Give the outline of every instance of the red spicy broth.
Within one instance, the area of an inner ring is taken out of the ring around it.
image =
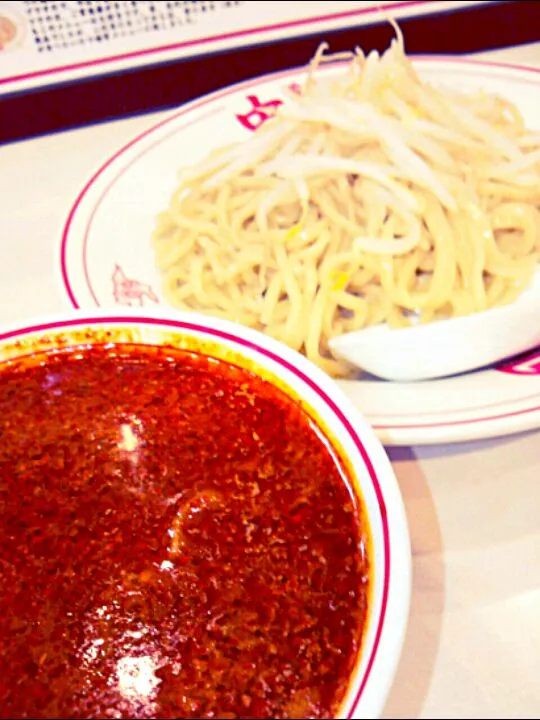
[[[116,345],[50,353],[2,366],[0,382],[0,718],[283,718],[332,717],[343,699],[358,654],[367,617],[370,583],[368,531],[363,513],[345,480],[349,473],[305,411],[272,384],[237,366],[186,351],[140,346]]]

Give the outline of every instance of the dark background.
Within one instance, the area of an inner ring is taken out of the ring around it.
[[[331,51],[348,50],[359,44],[365,51],[386,49],[394,33],[387,22],[359,28],[355,27],[269,43],[226,51],[222,53],[165,63],[7,96],[0,100],[0,142],[7,142],[97,122],[102,122],[131,115],[173,107],[224,86],[262,74],[304,64],[309,60],[322,40],[329,41]],[[408,54],[462,54],[540,41],[540,0],[501,2],[400,21]]]

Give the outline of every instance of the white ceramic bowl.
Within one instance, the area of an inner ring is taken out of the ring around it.
[[[340,448],[351,469],[356,492],[362,498],[370,523],[373,558],[373,589],[367,629],[346,696],[338,714],[339,718],[374,718],[380,715],[393,678],[401,650],[408,617],[411,580],[411,558],[408,528],[400,491],[390,463],[380,443],[367,423],[332,380],[302,356],[268,337],[232,323],[194,314],[149,314],[130,310],[126,312],[101,311],[88,314],[77,312],[35,321],[27,326],[7,327],[0,330],[0,362],[32,352],[63,346],[93,343],[129,341],[153,345],[171,345],[195,350],[244,366],[276,384],[290,396],[301,403],[319,423],[333,444]]]

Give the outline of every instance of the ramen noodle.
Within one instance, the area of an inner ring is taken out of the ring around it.
[[[183,169],[168,209],[160,214],[151,240],[166,299],[175,307],[222,316],[263,331],[302,352],[330,374],[340,376],[348,370],[330,354],[327,341],[334,336],[382,322],[397,327],[472,313],[513,301],[530,283],[540,252],[540,134],[527,130],[518,109],[505,99],[481,92],[467,95],[423,82],[405,53],[402,35],[398,34],[385,54],[350,52],[342,72],[322,73],[321,64],[345,57],[327,54],[323,44],[312,60],[305,83],[248,140],[217,150],[195,167]]]

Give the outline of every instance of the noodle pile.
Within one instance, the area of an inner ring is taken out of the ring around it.
[[[295,94],[247,140],[213,153],[198,166],[181,171],[180,182],[167,210],[159,215],[152,242],[166,297],[174,307],[225,317],[263,331],[302,352],[333,376],[343,375],[348,369],[330,355],[329,338],[383,321],[394,327],[472,313],[512,301],[529,285],[540,254],[540,135],[527,130],[518,109],[504,99],[483,93],[460,94],[422,82],[405,54],[400,30],[383,56],[373,52],[366,56],[360,50],[347,54],[348,62],[340,76],[316,71],[323,62],[343,59],[343,54],[326,56],[324,45],[319,48],[300,94]]]

